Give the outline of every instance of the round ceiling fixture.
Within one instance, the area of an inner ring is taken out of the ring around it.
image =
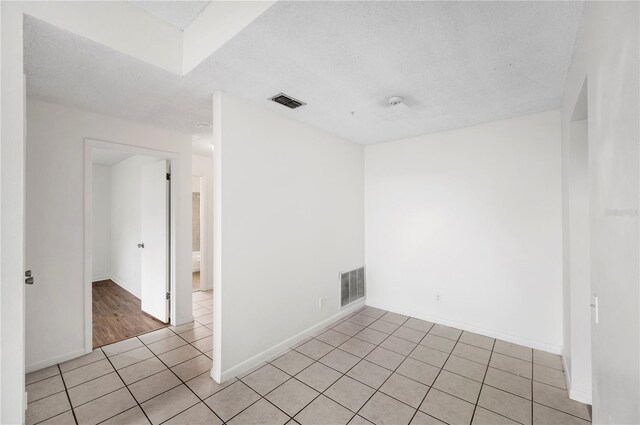
[[[211,125],[207,123],[200,123],[196,124],[196,127],[202,129],[206,129],[211,128]]]
[[[393,96],[388,99],[388,104],[391,106],[393,106],[404,103],[404,98],[400,96]]]

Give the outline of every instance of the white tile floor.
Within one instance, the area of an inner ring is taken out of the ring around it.
[[[335,324],[240,377],[221,385],[215,384],[209,376],[212,341],[210,294],[194,293],[194,310],[205,309],[194,324],[158,331],[109,346],[81,358],[27,375],[28,389],[31,401],[27,414],[28,423],[191,424],[378,424],[462,424],[487,425],[590,424],[590,408],[568,399],[560,357],[539,351],[451,328],[368,307]]]
[[[165,328],[100,348],[85,356],[28,374],[26,380],[29,402],[26,417],[27,424],[43,423],[50,424],[94,424],[98,423],[121,424],[136,424],[161,423],[177,415],[171,423],[219,423],[218,417],[201,401],[225,386],[218,386],[209,377],[212,364],[213,337],[212,292],[193,292],[193,309],[195,321],[186,325]]]

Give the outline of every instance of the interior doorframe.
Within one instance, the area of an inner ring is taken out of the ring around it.
[[[145,155],[168,160],[173,174],[178,168],[179,153],[144,148],[120,143],[88,138],[84,138],[84,145],[84,268],[84,340],[85,355],[93,351],[92,301],[93,237],[93,167],[92,154],[94,149],[102,149],[115,150],[135,155]],[[176,284],[177,280],[176,271],[176,260],[177,256],[176,243],[176,216],[178,187],[176,179],[171,178],[170,183],[170,207],[169,211],[170,217],[170,258],[169,262],[170,272],[169,276],[171,297],[170,302],[170,324],[176,326],[176,299],[177,295]]]
[[[200,244],[200,281],[199,290],[211,289],[206,287],[208,272],[206,261],[208,253],[208,248],[206,242],[207,229],[206,216],[206,211],[205,211],[208,199],[206,193],[207,188],[206,181],[206,175],[192,174],[192,177],[195,177],[199,179],[200,200],[199,210],[200,230],[199,234]]]

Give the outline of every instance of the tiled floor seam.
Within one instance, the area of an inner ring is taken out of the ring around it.
[[[188,386],[184,380],[173,371],[171,367],[170,367],[161,359],[156,354],[152,352],[157,359],[172,373],[173,373],[180,382],[181,384],[177,386],[158,394],[153,397],[152,397],[144,402],[145,403],[163,394],[176,388],[181,385],[184,385],[189,391],[195,395],[195,397],[200,401],[196,403],[177,413],[177,414],[165,419],[163,423],[170,420],[175,417],[190,409],[191,408],[201,402],[210,410],[216,415],[216,417],[224,423],[225,421],[212,409],[208,405],[205,401]],[[142,407],[139,402],[139,404],[141,409],[142,409],[146,417],[146,413]],[[184,363],[193,359],[194,358],[187,360],[184,362],[178,363],[180,364]],[[194,348],[200,352],[196,347],[192,347]],[[164,372],[164,370],[162,371],[156,373],[159,373]],[[187,342],[188,345],[192,345],[191,344]],[[174,367],[178,366],[178,364],[176,364]],[[202,352],[201,355],[205,355]],[[195,377],[202,375],[200,374]],[[150,420],[148,422],[152,423]],[[206,371],[203,373],[207,373]],[[195,378],[194,376],[192,379]],[[168,350],[171,351],[173,350]],[[198,356],[194,357],[195,358]],[[154,375],[149,375],[152,376]],[[140,381],[135,381],[138,382]]]
[[[336,369],[332,368],[332,367],[310,357],[306,356],[304,356],[314,361],[314,363],[319,363],[343,375],[347,376],[348,371],[344,374],[340,371]],[[366,383],[361,381],[354,377],[348,376],[350,378],[376,391],[378,391],[379,390],[375,388]],[[406,376],[401,373],[395,371],[395,370],[391,372],[393,373],[391,374],[396,373],[409,379],[420,384],[424,385],[426,385],[421,382],[414,379],[408,376]],[[363,357],[355,356],[360,358],[360,359],[349,371],[358,365],[362,360],[367,360]],[[434,367],[437,367],[435,366],[421,361],[417,359],[411,359],[427,365]],[[330,353],[336,350],[339,350],[348,354],[352,354],[342,350],[338,347],[334,347],[334,349]],[[404,404],[406,404],[407,403],[400,401],[402,400],[397,400]],[[395,397],[389,395],[389,397],[396,399]],[[297,351],[296,352],[303,355],[305,355],[304,354]],[[408,356],[404,356],[406,361],[406,358],[410,358]],[[402,355],[402,354],[395,352],[394,353]],[[277,368],[277,367],[278,366],[274,365],[273,366]],[[384,368],[384,369],[389,370],[391,369]],[[376,345],[376,348],[380,346]],[[383,340],[380,344],[382,344]],[[457,376],[461,376],[463,375],[459,375]],[[389,394],[384,393],[387,395]],[[287,373],[284,371],[283,371],[283,372]],[[392,335],[387,335],[390,336]],[[383,348],[385,347],[380,347]],[[393,350],[388,350],[391,351]],[[327,355],[329,354],[328,352]],[[308,366],[309,367],[312,365]]]
[[[485,372],[485,378],[484,377],[483,380],[482,385],[486,385],[508,393],[519,397],[524,399],[524,398],[516,394],[514,394],[504,390],[484,383],[484,380],[486,377],[487,371],[488,373],[489,364],[490,363],[485,364],[473,361],[474,360],[467,359],[460,357],[466,360],[471,361],[475,363],[480,364],[484,366],[486,366]],[[332,325],[333,327],[328,327],[329,328],[322,330],[325,331],[330,329],[340,333],[351,338],[355,338],[362,341],[367,342],[369,342],[356,337],[357,333],[356,335],[352,335],[346,334],[335,329],[332,329],[340,323],[345,321],[349,321],[346,319],[339,321]],[[363,356],[354,366],[347,371],[348,372],[342,373],[342,372],[332,368],[331,367],[320,362],[322,364],[341,374],[340,378],[339,378],[326,389],[328,389],[329,388],[343,376],[347,376],[347,373],[354,367],[358,365],[361,361],[365,359]],[[547,406],[541,403],[538,403],[533,400],[533,390],[532,393],[532,398],[531,400],[525,399],[531,402],[533,407],[533,403],[540,404],[538,405],[543,405],[552,409],[575,417],[581,419],[585,420],[584,419],[578,416],[572,415],[571,414],[558,409],[554,408],[550,406]],[[351,378],[375,390],[374,393],[356,413],[356,416],[358,413],[371,398],[375,393],[380,391],[381,392],[379,389],[376,389],[367,385],[367,384],[361,382],[354,378]],[[493,355],[493,348],[495,347],[496,339],[494,339],[492,350],[487,350],[482,347],[479,347],[472,344],[466,344],[477,348],[482,349],[488,351],[490,351]],[[319,361],[321,359],[314,359],[308,356],[307,356],[303,353],[298,351],[294,348],[290,349],[293,350],[302,355],[314,361],[314,363]],[[447,353],[445,352],[440,350],[436,350],[447,354],[448,354],[447,359],[446,361],[445,359],[445,364],[448,359],[452,356],[459,357],[452,353],[453,352]],[[380,346],[383,342],[393,335],[393,333],[389,334],[387,334],[387,335],[383,341],[376,345],[376,348]],[[394,397],[387,394],[383,392],[383,394],[384,394],[408,406],[413,408],[413,406],[410,406],[400,400],[399,400]],[[479,392],[478,398],[474,406],[474,416],[475,414],[475,410],[477,410],[480,393]],[[462,335],[462,332],[456,340],[454,340],[449,338],[445,338],[456,342],[456,344],[460,342],[460,339]],[[527,361],[507,354],[500,353],[500,354],[513,358],[523,361]],[[434,383],[444,368],[444,364],[443,366],[439,368],[440,370],[438,374],[434,380]],[[500,416],[507,418],[506,417],[496,412],[491,411],[491,410],[484,407],[482,408],[485,409],[499,415]],[[515,376],[520,376],[507,371],[503,371],[502,369],[494,368],[497,369]],[[445,391],[442,391],[448,394],[461,400],[467,401],[463,399],[454,395],[450,394]],[[314,336],[309,338],[306,340],[307,342],[312,339],[318,339],[314,337],[318,335],[314,335]],[[335,402],[346,408],[350,411],[353,412],[353,411],[345,406],[344,406],[338,402]],[[338,347],[332,346],[334,348],[330,351],[334,351],[337,349],[339,349],[339,345]],[[463,375],[460,375],[454,372],[448,371],[451,373],[464,377]],[[409,358],[409,355],[405,356],[401,353],[396,353],[402,355],[406,358]],[[404,325],[408,319],[406,319],[404,323],[398,326],[400,327]],[[413,359],[422,363],[429,364],[421,361],[417,359]],[[304,410],[308,405],[307,403],[307,405],[303,407],[300,411]],[[397,325],[396,323],[385,321],[385,322]],[[370,325],[366,326],[364,326],[364,330],[365,329],[369,328]],[[400,337],[396,336],[397,337],[405,340],[406,341],[413,342]],[[391,374],[396,373],[397,367]],[[428,335],[429,333],[433,327],[432,328],[431,327],[427,333]],[[324,395],[324,391],[320,393],[320,395]],[[533,367],[534,362],[532,360],[532,369]],[[423,403],[426,396],[426,394],[422,401]],[[274,360],[280,357],[282,356],[277,356]],[[428,391],[430,391],[432,387],[431,385]],[[363,326],[357,323],[353,323],[361,326]],[[383,383],[380,387],[380,388],[384,385],[384,381]],[[540,382],[547,385],[550,385],[543,382]],[[562,389],[563,388],[555,387],[554,388]],[[419,407],[416,409],[416,413],[419,409]],[[418,341],[417,345],[421,345]],[[312,362],[312,364],[307,367],[309,367],[314,364]],[[533,386],[533,379],[531,379]],[[377,320],[381,320],[379,317]],[[490,362],[491,357],[490,356],[489,362]],[[270,364],[272,363],[268,362],[266,363]],[[277,366],[271,365],[277,368]],[[419,406],[423,404],[421,402]],[[413,380],[417,383],[418,381]],[[533,409],[532,411],[532,416],[533,414]],[[323,341],[317,340],[321,342]],[[295,347],[297,348],[299,345]],[[539,382],[541,381],[537,381],[535,382]],[[315,400],[317,397],[313,399]],[[281,369],[278,368],[280,371]],[[407,378],[411,379],[410,377]],[[331,399],[334,401],[336,400]],[[299,413],[298,411],[296,414]],[[367,316],[370,317],[372,316]],[[354,322],[349,322],[352,323]],[[438,336],[440,335],[435,335]],[[332,344],[327,344],[330,345]],[[430,348],[432,347],[427,347]],[[389,350],[392,351],[394,350]],[[360,356],[355,356],[358,357]],[[534,363],[537,364],[539,363]],[[433,366],[435,365],[430,365]],[[545,365],[540,365],[543,366]],[[529,378],[524,378],[527,379]],[[477,382],[479,381],[474,381]],[[415,417],[415,412],[414,415]],[[473,415],[472,418],[473,420]],[[514,421],[517,422],[519,421]]]
[[[488,372],[489,368],[489,363],[490,365],[492,354],[493,356],[493,351],[495,347],[496,340],[494,338],[493,342],[490,356],[488,362],[486,366],[481,385],[480,390],[478,393],[471,418],[470,423],[473,423],[473,420],[478,407],[478,405],[483,386],[485,385],[484,381],[486,380],[486,376]]]
[[[57,366],[62,380],[65,393],[66,396],[74,419],[75,423],[78,424],[78,421],[73,408],[69,394],[67,390],[67,387],[66,382],[63,375],[62,376],[62,371],[59,364]]]
[[[254,392],[259,395],[259,399],[253,402],[249,405],[227,420],[226,423],[230,422],[236,417],[240,415],[248,409],[263,399],[272,405],[286,415],[289,420],[291,420],[294,418],[286,412],[285,412],[276,405],[266,398],[267,395],[281,386],[290,381],[290,380],[294,378],[289,375],[291,377],[285,381],[277,386],[268,393],[264,396],[256,391],[252,387],[242,380],[242,378],[238,378],[238,382],[240,382],[245,385],[249,388]],[[266,364],[252,372],[253,373],[261,369],[267,365]],[[250,374],[243,377],[249,376]]]
[[[126,340],[134,338],[138,338],[144,335],[150,334],[151,333],[156,332],[162,329],[167,329],[171,326],[168,322],[165,326],[158,329],[156,329],[141,333],[136,335],[132,335],[120,341],[116,341],[96,347],[92,347],[93,350],[100,349],[107,346]],[[132,350],[128,350],[126,351],[130,351]]]
[[[66,389],[62,389],[64,390],[57,391],[53,393],[47,395],[43,397],[33,400],[28,400],[28,404],[30,404],[47,398],[61,393],[64,391],[66,391]],[[56,414],[55,416],[57,416]]]
[[[150,424],[152,424],[151,420],[150,419],[135,397],[126,383],[120,374],[115,368],[109,357],[110,356],[106,356],[107,359],[118,376],[121,381],[123,382],[124,386],[127,390],[137,405],[143,413],[147,419]],[[101,423],[106,421],[124,412],[120,412],[100,422]]]
[[[398,365],[392,372],[382,383],[379,387],[379,388],[374,391],[374,392],[357,411],[356,410],[355,416],[359,415],[360,412],[369,402],[377,392],[380,392],[380,387],[381,389],[384,385],[393,374],[397,372],[396,371],[404,361],[409,356],[405,356],[405,359],[401,362]],[[381,393],[408,406],[413,409],[413,406],[408,405],[408,404],[396,399],[396,398],[389,395],[383,392]],[[391,335],[390,333],[381,343],[376,346],[376,348],[380,347],[381,344],[388,339]],[[406,318],[400,326],[402,326],[402,324],[406,323],[407,320],[409,320],[409,317]],[[415,411],[410,421],[408,422],[410,423],[414,416],[418,409],[416,407],[416,412]],[[354,368],[359,362],[350,369],[350,370]],[[360,361],[364,360],[364,358],[363,357]],[[385,315],[381,316],[384,317],[384,316]],[[353,418],[354,417],[350,418],[353,419]],[[390,321],[389,323],[391,323]],[[393,324],[395,324],[394,322]],[[388,368],[387,370],[389,370]],[[430,386],[429,388],[431,388]],[[414,348],[415,350],[415,347]],[[346,373],[345,374],[346,376]],[[425,395],[426,397],[426,394]]]
[[[485,368],[484,374],[481,385],[491,387],[520,398],[530,401],[532,407],[531,414],[533,424],[533,406],[535,404],[547,407],[555,411],[583,420],[585,420],[583,417],[572,414],[560,409],[535,401],[533,395],[533,388],[534,382],[539,382],[540,384],[547,385],[550,387],[561,390],[566,391],[566,388],[562,388],[551,384],[533,379],[533,370],[535,365],[564,372],[554,368],[550,368],[542,364],[534,362],[532,358],[531,364],[532,376],[530,380],[531,382],[531,399],[527,399],[521,396],[485,383],[486,378],[488,373],[492,357],[494,352],[499,353],[495,348],[496,340],[494,339],[493,345],[491,350],[487,350],[483,347],[479,347],[472,344],[466,344],[476,348],[485,350],[490,352],[489,361],[487,364],[482,363],[462,357],[453,354],[453,350],[449,353],[438,349],[426,346],[425,347],[447,354],[446,359],[442,365],[443,366],[435,366],[417,359],[411,358],[416,361],[438,368],[438,372],[427,392],[416,408],[380,390],[393,374],[398,373],[397,370],[400,366],[415,350],[421,343],[427,335],[435,335],[440,337],[442,336],[429,333],[433,330],[433,326],[425,333],[425,331],[420,329],[414,329],[405,325],[409,319],[408,317],[400,324],[382,319],[382,317],[375,318],[375,317],[364,314],[365,316],[370,317],[376,320],[368,325],[364,326],[358,323],[347,321],[348,318],[361,313],[361,311],[353,313],[343,320],[337,321],[312,337],[306,339],[294,348],[290,349],[309,359],[313,362],[293,375],[277,367],[273,362],[282,356],[287,354],[285,353],[281,354],[269,360],[263,365],[257,369],[239,379],[244,385],[247,385],[242,379],[260,369],[268,364],[286,373],[289,377],[286,381],[272,389],[263,396],[254,390],[249,386],[251,389],[259,395],[258,400],[246,407],[231,418],[229,418],[229,421],[236,417],[262,399],[280,411],[282,411],[285,416],[295,423],[298,423],[294,418],[295,416],[305,409],[319,397],[321,396],[327,397],[334,402],[348,410],[351,414],[354,411],[341,403],[326,395],[325,392],[334,385],[339,380],[350,372],[354,368],[365,360],[368,353],[364,356],[356,355],[354,356],[358,358],[357,362],[344,373],[332,367],[320,362],[321,358],[336,350],[345,351],[339,348],[341,344],[337,347],[332,344],[327,344],[331,346],[331,350],[318,359],[313,358],[297,350],[303,344],[314,339],[325,344],[324,342],[315,337],[328,330],[332,330],[348,337],[349,339],[354,338],[360,341],[371,343],[358,337],[357,336],[360,331],[359,331],[354,335],[347,334],[333,328],[339,324],[346,321],[362,328],[362,330],[367,329],[374,323],[379,320],[398,326],[398,328],[403,327],[424,333],[426,334],[417,342],[412,341],[392,333],[383,332],[385,335],[384,339],[378,344],[371,344],[375,346],[370,352],[380,347],[384,342],[388,340],[391,335],[395,337],[411,343],[415,345],[409,354],[405,355],[405,354],[386,347],[384,348],[398,355],[403,357],[403,359],[397,367],[392,370],[384,368],[392,372],[382,383],[378,388],[374,388],[363,382],[351,377],[348,377],[374,390],[373,394],[366,400],[350,419],[351,421],[364,408],[375,395],[378,391],[379,392],[390,398],[395,400],[398,402],[415,409],[415,411],[411,419],[412,421],[420,407],[433,387],[433,385],[440,375],[445,368],[447,361],[452,357],[460,358],[477,364],[483,365]],[[308,368],[314,365],[315,363],[319,363],[337,372],[340,376],[327,386],[324,391],[318,391],[318,395],[300,409],[293,415],[289,415],[268,399],[266,397],[275,390],[293,379],[297,382],[301,383],[317,392],[317,390],[304,382],[301,381],[295,376]],[[180,348],[181,347],[177,347],[164,353],[157,354],[152,351],[153,357],[157,358],[161,363],[177,377],[180,384],[178,385],[185,385],[196,397],[199,401],[171,417],[163,419],[163,421],[167,421],[176,416],[180,415],[185,411],[202,402],[206,404],[205,400],[212,396],[213,394],[210,395],[204,399],[200,398],[186,383],[183,379],[178,376],[172,369],[180,365],[193,359],[193,358],[185,360],[170,367],[159,357],[161,355]],[[179,333],[169,328],[172,334],[157,341],[152,341],[149,345],[171,337],[175,335],[180,336],[180,339],[185,342],[185,346],[189,345],[199,353],[195,358],[199,357],[200,354],[210,359],[210,357],[203,351],[192,344],[198,341],[209,337],[210,335],[199,338],[191,342],[187,341],[181,334],[190,331],[188,330]],[[77,424],[77,419],[75,415],[75,408],[71,404],[68,391],[60,365],[57,365],[58,373],[63,380],[66,395],[69,402],[74,419]],[[104,358],[102,358],[65,371],[65,373],[70,372],[79,368],[90,365],[99,361],[104,360]],[[482,388],[481,389],[476,400],[471,418],[472,421],[475,416]],[[444,337],[447,339],[455,342],[454,346],[461,342],[460,340],[463,333],[462,331],[456,340]],[[495,367],[494,369],[507,373],[511,375],[521,377],[520,375]],[[500,353],[502,355],[522,361],[528,361],[508,354]],[[478,381],[455,372],[449,371],[447,372],[478,382]],[[176,388],[174,387],[157,395],[145,401],[145,403],[150,400]],[[141,404],[134,398],[136,404],[143,412],[145,416],[148,419],[146,412],[141,408]],[[54,377],[54,375],[30,383],[30,385]],[[104,420],[105,421],[125,412],[135,408],[135,406]],[[466,400],[446,392],[448,391],[440,390],[447,394],[461,400]],[[135,383],[133,382],[125,385],[133,398],[133,395],[128,387]],[[95,377],[78,385],[80,385],[92,381],[101,377]],[[126,366],[127,367],[134,365],[149,359],[145,359]],[[162,372],[164,371],[160,371],[148,376],[142,379],[148,378]],[[190,380],[203,375],[209,372],[204,372],[195,377],[191,377]],[[136,347],[118,354],[116,355],[122,354],[140,347]],[[105,356],[113,368],[113,365],[109,356]],[[122,381],[122,379],[119,372],[114,367],[114,370]],[[208,408],[218,417],[219,417],[217,413],[207,405]],[[67,413],[68,413],[68,410],[57,415],[51,416],[54,417]],[[492,413],[507,418],[503,415],[492,411]],[[106,374],[101,376],[102,377],[114,372],[112,370]],[[409,377],[405,377],[415,382],[419,382]],[[142,346],[147,347],[146,343],[142,342]],[[214,393],[215,394],[225,389],[226,387]],[[485,407],[482,408],[490,411],[492,410]],[[111,393],[100,395],[102,397]],[[85,404],[93,400],[82,403]],[[347,352],[351,355],[355,354]],[[195,320],[199,325],[200,323]],[[123,388],[119,388],[117,391]],[[523,377],[525,379],[529,378]],[[134,382],[139,382],[139,380]],[[47,418],[47,420],[52,418]],[[71,388],[77,387],[75,386]],[[50,395],[46,397],[52,396]]]
[[[314,362],[318,362],[328,367],[337,372],[342,374],[342,372],[336,369],[335,369],[328,365],[326,365],[318,360],[316,360],[294,349],[291,349],[302,355],[312,360],[314,360]],[[444,365],[441,367],[428,363],[425,362],[411,357],[411,359],[430,366],[439,368],[441,372],[443,369],[444,371]],[[391,373],[397,373],[413,381],[421,384],[424,385],[422,382],[416,380],[411,377],[406,376],[401,373],[397,372],[397,368]],[[360,383],[372,389],[377,392],[379,389],[374,388],[370,386],[370,385],[350,376],[349,375],[350,378],[355,380]],[[411,406],[404,402],[386,393],[383,393],[386,395],[408,406],[413,408],[413,406]],[[451,353],[449,353],[438,350],[439,351],[443,353],[448,355],[447,360],[452,356],[458,357],[460,356],[456,356]],[[469,379],[471,379],[463,375],[450,371],[447,370],[447,372]],[[380,345],[389,338],[388,337],[393,336],[392,334],[387,334],[387,337],[380,344],[376,345],[376,348],[381,346]],[[349,371],[356,366],[363,360],[365,360],[366,355],[365,357],[361,357],[360,359]],[[401,355],[405,357],[405,359],[410,358],[409,355],[404,356],[406,355],[401,354],[389,349],[389,351],[391,351],[397,354]],[[342,350],[338,347],[333,347],[335,349],[331,351],[339,350],[344,352],[348,354],[352,354]],[[455,395],[447,393],[446,391],[440,390],[456,398],[466,401]],[[315,337],[311,337],[310,339],[315,339]],[[348,372],[348,370],[347,372],[342,375],[346,375]],[[274,365],[273,366],[277,368],[277,367],[278,366]],[[384,381],[383,383],[380,387],[384,385]],[[477,383],[478,381],[473,380]],[[390,370],[390,369],[385,368],[385,369]],[[418,347],[416,345],[416,347],[414,349]],[[286,373],[284,370],[282,371]],[[438,376],[440,373],[439,371]],[[456,342],[457,344],[457,339]],[[380,347],[383,348],[385,347]],[[431,347],[426,347],[429,348]],[[329,354],[328,352],[327,355]],[[355,356],[358,357],[360,356]],[[464,359],[467,360],[469,359]],[[446,364],[446,359],[445,362]],[[478,362],[473,362],[476,363]],[[477,363],[480,364],[482,363]],[[485,366],[487,365],[482,365]],[[437,375],[436,378],[437,380]],[[435,383],[435,378],[434,381]]]
[[[320,363],[341,374],[339,378],[338,378],[330,385],[323,391],[319,393],[316,397],[303,407],[297,412],[295,413],[297,414],[303,410],[310,404],[319,397],[322,396],[328,397],[329,399],[338,404],[346,409],[351,412],[353,412],[353,410],[334,399],[323,394],[330,388],[339,380],[344,376],[346,376],[374,390],[373,394],[368,398],[358,411],[354,413],[350,420],[352,420],[358,413],[368,402],[379,390],[379,389],[374,388],[352,377],[347,375],[348,373],[365,359],[364,357],[361,357],[359,361],[357,362],[350,368],[345,372],[344,373],[320,362],[319,361],[319,359],[314,359],[294,349],[293,350],[302,355],[314,361],[314,363],[310,364],[307,368],[311,366],[316,362]],[[382,394],[384,394],[412,408],[414,407],[408,405],[400,400],[397,399],[385,393]],[[374,346],[377,348],[381,346],[380,345],[392,334],[387,334],[387,337],[378,344]],[[332,345],[333,348],[329,353],[325,354],[325,356],[332,352],[336,350],[339,350],[339,347],[333,347]],[[395,373],[395,369],[390,376],[381,384],[379,388],[381,388],[389,377]],[[302,383],[308,386],[314,390],[314,391],[318,391],[305,383],[296,379],[297,381]],[[316,339],[314,335],[308,340],[315,339]],[[337,326],[340,322],[335,322],[337,323],[333,326]],[[277,366],[272,364],[272,366],[277,367]],[[287,372],[283,370],[285,374]],[[368,326],[364,328],[368,328]],[[323,341],[317,340],[321,342]],[[372,351],[376,349],[374,347],[374,349]],[[341,350],[339,351],[343,351],[345,350]],[[360,356],[356,356],[354,357],[358,357]],[[398,365],[397,369],[400,365]],[[281,369],[278,368],[280,371]],[[305,370],[306,368],[302,369]],[[298,372],[299,373],[303,371]],[[332,329],[334,328],[329,328]],[[331,344],[326,344],[329,345]],[[347,353],[350,354],[352,353]],[[391,369],[386,369],[389,370]],[[281,384],[282,385],[285,383]]]
[[[300,381],[301,380],[295,378],[295,375],[291,375],[287,372],[270,362],[266,362],[266,363],[263,367],[267,364],[270,365],[287,374],[290,378],[267,393],[265,396],[268,395],[292,379],[294,379],[304,385],[319,393],[318,395],[314,397],[311,401],[298,410],[293,416],[289,415],[285,412],[290,419],[294,419],[294,417],[319,397],[323,395],[325,391],[337,382],[341,378],[346,375],[339,371],[330,367],[331,366],[323,365],[341,374],[341,376],[331,383],[325,390],[321,392],[312,387],[304,382]],[[296,374],[297,375],[308,368],[312,366],[313,364],[318,363],[322,364],[317,360],[305,355],[305,354],[292,349],[294,351],[314,361],[309,365]],[[336,401],[339,404],[347,409],[352,412],[352,410],[343,405]],[[283,356],[279,356],[272,360],[273,362]],[[327,355],[337,349],[335,346],[334,349],[330,351]],[[262,397],[268,401],[270,401],[266,397]],[[243,377],[243,378],[247,378],[250,374]],[[252,372],[253,373],[260,369],[260,368]],[[336,400],[330,399],[334,402]],[[312,337],[311,339],[316,339]],[[249,385],[245,383],[245,385]]]
[[[61,376],[63,373],[67,373],[80,368],[93,364],[97,362],[105,359],[107,354],[102,353],[105,355],[105,357],[96,359],[96,360],[90,362],[64,371],[60,368],[60,365],[65,363],[62,363],[57,365],[59,369]],[[95,348],[91,351],[93,352],[97,349],[101,350],[101,348]],[[44,379],[48,379],[50,378],[46,378]],[[37,381],[35,382],[39,382],[41,381]]]
[[[531,373],[532,371],[531,378],[531,402],[532,400],[531,407],[531,424],[533,425],[534,423],[534,415],[533,410],[534,404],[534,387],[533,389],[534,383],[534,370],[533,355],[533,351],[532,349],[532,354]]]
[[[409,422],[409,424],[412,422],[416,415],[418,411],[421,411],[420,408],[426,399],[426,398],[433,388],[433,386],[444,369],[444,367],[451,356],[453,351],[453,348],[452,350],[448,355],[446,359],[443,363],[432,383],[424,396],[421,401]],[[456,346],[459,341],[463,333],[462,331],[456,340]],[[433,330],[433,325],[430,329],[430,332],[432,328]],[[437,418],[435,419],[442,420],[438,418]],[[457,398],[459,397],[453,396]],[[446,391],[442,391],[445,392],[446,394]],[[454,347],[455,349],[455,344]]]
[[[125,386],[109,392],[101,395],[101,396],[81,404],[75,407],[79,407],[93,401],[105,396],[113,393],[120,390],[125,387],[127,388],[135,401],[136,401],[137,406],[141,408],[141,409],[145,414],[148,420],[149,419],[141,405],[142,404],[167,392],[172,390],[181,385],[184,384],[186,385],[184,381],[180,380],[180,378],[176,376],[180,381],[181,383],[156,395],[140,403],[136,398],[131,392],[129,389],[129,386],[142,381],[146,379],[166,371],[167,370],[161,370],[138,380],[132,382],[128,384],[124,383],[124,381],[118,373],[118,375],[123,382],[124,385]],[[134,407],[127,409],[126,410],[106,419],[101,422],[104,422],[108,420],[135,407],[134,405]],[[170,367],[166,369],[170,370]],[[168,418],[167,420],[171,419],[172,418]],[[158,360],[162,362],[159,358]],[[191,405],[189,408],[192,407]],[[112,373],[114,372],[109,372]],[[91,381],[86,381],[89,382]]]

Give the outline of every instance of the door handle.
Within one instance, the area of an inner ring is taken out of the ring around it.
[[[32,277],[32,272],[31,270],[27,270],[26,272],[25,270],[25,284],[32,285],[33,285],[34,281],[34,277]]]
[[[138,243],[137,246],[139,248],[144,248],[144,243]]]

